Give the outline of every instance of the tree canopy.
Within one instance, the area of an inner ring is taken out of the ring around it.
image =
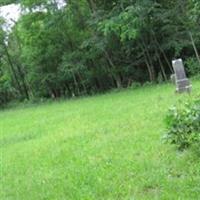
[[[68,97],[93,94],[115,88],[128,87],[135,83],[154,82],[159,82],[166,81],[173,72],[171,65],[171,60],[178,57],[182,57],[186,61],[187,71],[190,75],[195,74],[200,72],[200,60],[198,52],[200,48],[200,4],[198,0],[114,0],[107,1],[103,0],[69,0],[63,1],[61,7],[59,1],[53,0],[21,0],[19,3],[25,11],[13,28],[11,32],[7,33],[3,30],[3,20],[1,20],[0,33],[0,89],[1,103],[14,99],[51,98]],[[2,1],[1,5],[12,3],[18,1]]]

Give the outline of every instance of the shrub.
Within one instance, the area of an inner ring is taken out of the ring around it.
[[[176,144],[179,149],[183,149],[188,147],[193,144],[200,143],[200,99],[198,96],[198,98],[191,100],[192,99],[185,101],[187,102],[180,102],[180,104],[171,108],[168,113],[165,120],[167,127],[167,131],[165,137],[165,139],[169,142],[173,144]]]
[[[137,82],[133,82],[130,87],[130,88],[135,89],[141,87],[141,83]]]
[[[196,58],[192,57],[191,57],[187,59],[186,64],[187,71],[188,71],[190,75],[195,76],[198,74],[199,76],[200,72],[200,67],[199,63]]]

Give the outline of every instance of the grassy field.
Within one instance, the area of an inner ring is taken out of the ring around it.
[[[125,90],[108,94],[74,100],[58,102],[0,111],[0,143],[1,147],[0,174],[0,200],[148,200],[200,200],[200,158],[196,157],[191,151],[178,152],[173,145],[163,144],[161,139],[165,128],[164,119],[167,109],[186,95],[174,95],[174,86],[168,84],[157,86],[147,86],[142,88]],[[195,80],[193,94],[200,92],[200,82]]]

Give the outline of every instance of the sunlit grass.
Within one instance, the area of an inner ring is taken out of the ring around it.
[[[179,199],[184,200],[200,199],[200,159],[196,158],[190,150],[183,152],[178,152],[172,145],[164,144],[161,139],[165,126],[163,120],[168,108],[180,99],[184,99],[185,95],[174,95],[174,86],[167,84],[158,86],[149,86],[136,89],[131,89],[118,92],[75,100],[65,101],[8,110],[0,112],[0,136],[1,154],[0,167],[1,171],[0,186],[0,199],[5,200],[94,200],[100,199],[111,200],[140,200],[151,199],[175,200]],[[200,92],[200,82],[194,81],[193,95]]]

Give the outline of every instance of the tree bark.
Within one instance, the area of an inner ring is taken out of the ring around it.
[[[116,71],[116,67],[111,58],[109,54],[106,50],[104,50],[104,54],[106,58],[112,69],[111,68],[113,76],[116,82],[117,89],[118,88],[122,87],[122,82],[120,77],[121,76],[114,72],[113,74],[113,70]]]
[[[18,73],[20,76],[21,82],[22,80],[22,85],[25,95],[28,101],[30,99],[29,95],[28,86],[27,86],[24,74],[22,71],[21,67],[20,67],[17,65],[16,65]]]
[[[153,67],[152,64],[151,60],[149,60],[149,58],[146,47],[142,41],[142,45],[141,43],[140,46],[143,52],[145,61],[149,74],[150,81],[153,82],[155,81],[155,72]]]
[[[163,55],[166,62],[172,74],[173,72],[174,74],[173,69],[167,57],[165,52],[164,51],[161,47],[154,33],[153,34],[154,40],[160,51]]]
[[[163,76],[164,80],[167,81],[167,76],[165,71],[164,66],[160,58],[160,56],[157,50],[157,48],[155,48],[156,57],[158,58],[159,63]]]
[[[7,47],[5,43],[3,43],[4,48],[7,59],[7,61],[10,66],[10,68],[14,78],[17,85],[17,87],[20,93],[20,95],[23,95],[23,91],[21,87],[20,82],[18,79],[17,74],[15,70],[14,66],[9,53]]]
[[[196,57],[199,63],[200,66],[200,57],[195,43],[194,40],[192,33],[189,31],[189,33],[192,45],[195,52]]]

